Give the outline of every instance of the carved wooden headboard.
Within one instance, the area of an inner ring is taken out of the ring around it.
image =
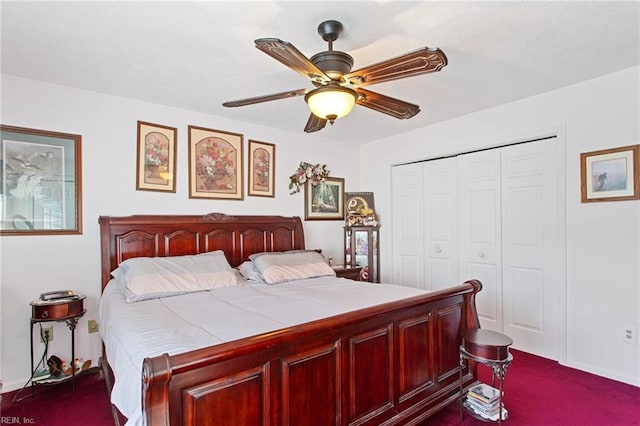
[[[237,266],[247,259],[250,254],[267,251],[274,252],[301,249],[305,247],[302,223],[299,217],[267,216],[236,216],[217,213],[211,213],[203,216],[183,215],[137,215],[122,217],[101,216],[99,220],[101,241],[101,266],[102,288],[104,288],[111,278],[110,274],[120,263],[129,258],[136,257],[174,256],[198,254],[222,249],[232,267]]]

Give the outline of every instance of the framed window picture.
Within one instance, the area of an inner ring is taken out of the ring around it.
[[[241,134],[193,126],[189,126],[189,198],[196,198],[238,200],[243,200],[243,174],[242,170],[243,162],[243,135]]]
[[[0,187],[0,235],[39,235],[82,234],[81,136],[79,135],[1,125],[0,157],[1,178]]]
[[[136,190],[176,192],[176,159],[177,129],[157,124],[137,121],[137,164],[136,177],[137,181]]]
[[[581,195],[583,203],[589,202],[635,200],[640,199],[640,145],[628,146],[584,153],[580,154],[581,166]]]
[[[248,165],[248,195],[252,196],[275,197],[275,145],[269,143],[249,140],[248,145],[249,154]]]
[[[326,179],[314,186],[311,180],[307,180],[305,187],[305,220],[344,220],[344,178],[327,177]]]

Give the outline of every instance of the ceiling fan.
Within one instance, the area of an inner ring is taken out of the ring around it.
[[[401,119],[407,119],[416,115],[421,108],[417,105],[364,89],[364,86],[438,71],[447,65],[447,57],[439,48],[433,49],[424,47],[412,52],[353,71],[353,58],[347,53],[333,50],[333,42],[337,40],[343,29],[342,24],[335,20],[328,20],[318,25],[318,33],[328,44],[328,50],[315,54],[309,59],[290,43],[276,38],[263,38],[255,40],[256,47],[286,66],[308,78],[315,87],[314,89],[300,89],[222,103],[226,107],[237,107],[303,95],[312,112],[303,131],[308,133],[323,130],[328,120],[332,125],[335,120],[348,114],[355,104]]]

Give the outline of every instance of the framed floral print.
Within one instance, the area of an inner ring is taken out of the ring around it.
[[[189,198],[198,198],[236,200],[243,200],[243,181],[242,177],[243,155],[243,135],[241,134],[193,126],[189,126]]]
[[[589,202],[635,200],[640,199],[640,145],[632,145],[623,147],[583,153],[580,154],[581,168],[581,197],[583,203]]]
[[[136,190],[176,192],[176,159],[177,129],[157,124],[137,121],[137,155]]]
[[[248,169],[248,195],[252,196],[275,197],[275,145],[269,143],[249,140],[248,145],[249,154]]]
[[[305,186],[305,220],[343,220],[345,215],[344,212],[344,178],[328,177],[318,182],[311,180],[307,180]]]
[[[0,235],[49,235],[82,234],[82,206],[81,135],[2,125],[0,131]]]

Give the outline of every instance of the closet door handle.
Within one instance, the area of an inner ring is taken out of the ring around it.
[[[440,247],[436,247],[435,250],[436,253],[439,254],[443,251],[442,250]]]
[[[478,255],[480,258],[484,258],[484,256],[485,256],[483,252],[479,252]]]

